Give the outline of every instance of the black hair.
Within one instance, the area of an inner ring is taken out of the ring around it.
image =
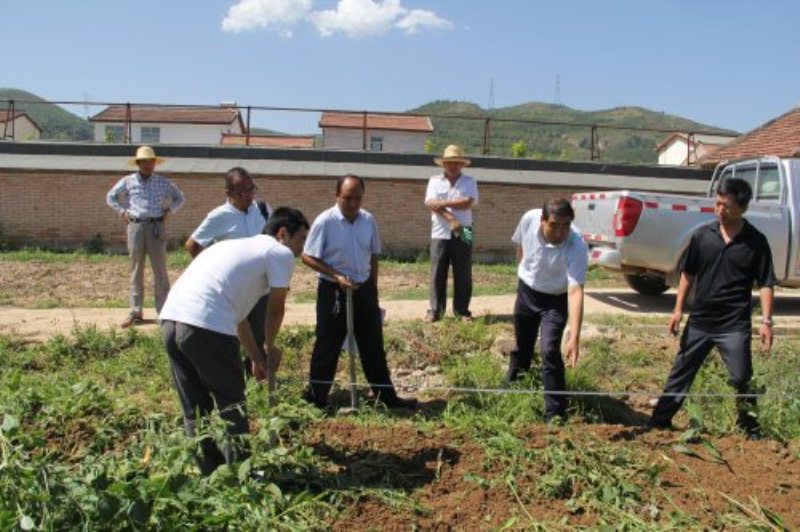
[[[302,228],[309,228],[308,221],[301,211],[287,206],[283,206],[275,209],[269,218],[266,227],[266,233],[275,237],[281,228],[286,227],[290,237],[297,233]]]
[[[338,196],[345,181],[350,178],[355,179],[358,181],[361,187],[362,191],[365,191],[365,183],[362,177],[352,174],[347,174],[342,176],[337,179],[336,186],[336,195]]]
[[[730,178],[722,181],[716,192],[717,195],[728,195],[732,196],[737,204],[742,208],[747,208],[753,196],[752,188],[747,181],[739,178]]]
[[[228,170],[225,176],[225,190],[229,192],[233,191],[234,183],[233,185],[234,177],[238,175],[239,178],[246,179],[252,179],[252,178],[248,171],[242,167],[238,166],[232,168]]]
[[[541,219],[543,221],[549,220],[551,214],[561,217],[567,217],[571,220],[574,220],[575,214],[570,202],[565,198],[560,197],[556,198],[552,198],[543,203]]]

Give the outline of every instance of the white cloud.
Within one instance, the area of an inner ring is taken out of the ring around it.
[[[238,33],[244,31],[256,29],[269,29],[275,31],[281,35],[288,37],[292,36],[292,27],[305,18],[311,11],[314,0],[239,0],[235,5],[231,6],[222,23],[222,30],[226,32]]]
[[[239,0],[229,10],[222,23],[222,31],[235,33],[258,29],[267,29],[288,37],[292,36],[293,27],[304,21],[313,25],[322,36],[326,37],[339,34],[352,38],[361,38],[381,35],[396,29],[410,35],[425,29],[452,29],[452,22],[441,17],[432,11],[417,9],[409,10],[402,5],[402,0],[339,0],[334,9],[322,10],[313,10],[315,0]]]
[[[413,34],[418,32],[422,28],[429,28],[450,30],[453,26],[451,21],[442,18],[432,11],[415,9],[411,11],[394,25],[398,28],[404,30],[406,34]]]

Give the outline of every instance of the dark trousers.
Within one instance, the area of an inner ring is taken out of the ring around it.
[[[452,263],[454,289],[453,310],[456,316],[471,316],[469,308],[472,294],[472,246],[454,235],[449,239],[432,239],[430,246],[431,267],[430,294],[430,312],[439,317],[443,316],[446,309],[448,271]]]
[[[239,343],[237,338],[179,322],[164,320],[162,324],[162,332],[170,363],[173,381],[179,396],[184,419],[185,432],[188,437],[195,437],[197,433],[196,420],[209,416],[215,404],[220,413],[220,417],[228,424],[227,428],[230,439],[221,451],[211,437],[203,438],[200,443],[200,452],[196,458],[202,474],[208,475],[223,463],[230,464],[245,459],[248,455],[242,436],[248,433],[249,426],[245,406],[245,384],[239,352]]]
[[[553,295],[535,291],[519,280],[514,312],[514,324],[516,343],[516,349],[511,353],[506,381],[511,382],[519,378],[520,373],[530,370],[534,353],[534,348],[540,329],[541,374],[545,391],[566,391],[565,367],[561,351],[561,343],[568,316],[568,294]],[[545,393],[545,418],[550,419],[556,416],[565,417],[567,408],[567,397],[561,394],[553,395]]]
[[[265,341],[265,320],[269,293],[258,300],[253,308],[247,317],[249,323],[257,346],[263,346]],[[243,365],[245,373],[248,377],[252,375],[252,363],[248,354],[244,351],[243,356]]]
[[[738,393],[748,393],[749,385],[753,372],[751,350],[751,330],[714,333],[701,330],[687,324],[681,337],[679,350],[664,389],[664,393],[677,394],[688,393],[695,377],[713,347],[717,347],[727,368],[732,385]],[[667,425],[683,404],[685,397],[681,395],[660,397],[652,415],[652,423]],[[755,419],[748,414],[756,405],[756,398],[737,398],[737,406],[739,413],[738,424],[747,429],[754,427]]]
[[[316,337],[311,359],[310,372],[310,399],[320,406],[327,405],[327,398],[335,375],[340,354],[347,332],[346,305],[346,293],[339,288],[338,284],[325,280],[320,280],[318,285],[316,311]],[[368,382],[376,386],[372,387],[373,393],[382,400],[391,401],[396,397],[387,364],[383,341],[382,324],[376,288],[372,283],[365,283],[353,292],[354,328],[355,337],[364,374]]]

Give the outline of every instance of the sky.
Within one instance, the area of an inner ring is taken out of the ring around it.
[[[482,0],[0,0],[0,48],[3,52],[0,86],[27,90],[49,100],[191,104],[216,104],[233,101],[241,105],[353,110],[404,111],[437,99],[469,101],[485,107],[504,107],[532,101],[559,103],[581,110],[597,110],[623,106],[640,106],[744,133],[800,104],[800,2],[793,0]],[[252,125],[294,133],[316,132],[317,113],[257,112]],[[79,115],[94,114],[102,108],[70,107]]]

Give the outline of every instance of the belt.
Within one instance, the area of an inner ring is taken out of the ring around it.
[[[129,222],[134,223],[153,223],[160,222],[164,220],[164,216],[160,216],[162,217],[144,218],[140,218],[130,217],[128,218]]]

